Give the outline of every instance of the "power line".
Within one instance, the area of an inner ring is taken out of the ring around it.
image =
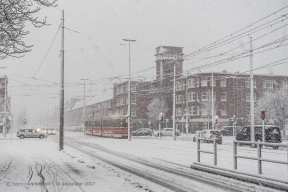
[[[56,37],[61,26],[61,22],[54,37],[47,52],[46,52],[45,56],[42,61],[40,65],[37,70],[33,76],[33,78],[34,78],[39,70],[43,64],[52,46]]]

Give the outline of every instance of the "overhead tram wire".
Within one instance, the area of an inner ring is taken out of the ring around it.
[[[133,74],[133,75],[138,73],[145,72],[156,68],[154,67],[152,67],[150,68],[138,71],[134,73]],[[238,31],[237,32],[241,31],[242,30],[246,28],[244,28]],[[272,15],[276,13],[275,11],[273,14],[270,15]],[[229,37],[233,34],[230,35],[226,37]],[[67,29],[69,30],[73,31],[71,29]],[[190,54],[188,54],[184,56],[188,57],[186,56]],[[281,10],[285,8],[287,7],[282,8]],[[251,25],[253,24],[249,25],[249,28]],[[123,75],[121,76],[125,76],[127,75]],[[257,23],[256,21],[254,24]],[[258,23],[260,21],[259,19]],[[235,31],[234,35],[236,33]],[[223,55],[221,54],[220,54],[221,56]],[[224,39],[226,38],[221,38]],[[73,30],[75,32],[77,31],[75,31]],[[120,75],[119,77],[121,77]],[[96,81],[98,81],[97,79]]]
[[[205,48],[214,44],[218,43],[218,42],[223,40],[229,37],[234,35],[235,34],[239,33],[239,32],[244,30],[245,29],[249,28],[253,25],[255,25],[255,24],[260,22],[269,17],[276,14],[277,13],[287,8],[288,6],[286,6],[276,11],[271,14],[270,14],[267,16],[266,16],[263,18],[245,27],[231,34],[229,34],[229,35],[214,42],[201,48],[201,49],[196,50],[199,51],[200,51]],[[193,54],[195,52],[197,52],[195,51],[193,52],[191,53]]]
[[[252,32],[249,33],[249,31],[244,33],[237,36],[232,37],[232,38],[217,44],[216,44],[212,47],[210,47],[201,51],[202,52],[199,52],[192,54],[191,53],[186,55],[187,60],[189,60],[190,57],[193,57],[204,53],[208,51],[210,51],[217,48],[224,46],[228,43],[230,43],[243,38],[247,36],[248,35],[250,35],[258,32],[265,29],[270,28],[270,24],[269,26],[267,26],[256,31]],[[286,19],[285,19],[273,24],[274,25],[281,23],[286,20],[288,19],[287,17]],[[240,37],[239,38],[235,39],[236,37]],[[257,26],[255,29],[258,28]],[[286,27],[284,26],[283,26],[284,28]],[[281,17],[283,17],[282,15]],[[266,25],[265,23],[264,25]]]
[[[61,22],[53,39],[50,45],[48,50],[45,55],[45,56],[42,61],[40,65],[37,70],[33,76],[33,78],[34,78],[43,64],[51,48],[58,33],[61,26],[62,22]]]

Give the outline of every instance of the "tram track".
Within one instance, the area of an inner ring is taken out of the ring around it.
[[[83,149],[78,146],[84,146],[96,150],[127,160],[153,169],[157,171],[161,171],[174,177],[179,177],[195,181],[214,188],[218,188],[219,190],[228,191],[263,191],[263,187],[252,184],[239,181],[238,180],[234,181],[229,178],[221,177],[221,181],[219,180],[219,176],[213,176],[208,179],[206,178],[207,174],[202,175],[195,171],[191,171],[188,167],[187,169],[182,166],[179,171],[179,168],[173,168],[153,163],[143,160],[129,156],[125,154],[109,150],[105,148],[87,143],[78,141],[74,139],[69,138],[68,140],[72,141],[73,144],[65,142],[70,146],[92,157],[96,158],[109,164],[131,173],[138,176],[165,187],[174,191],[196,191],[180,184],[175,183],[171,183],[171,180],[167,180],[158,177],[148,172],[137,170],[133,167],[121,164],[122,163],[112,161],[99,155]],[[272,191],[272,189],[264,188],[268,191]],[[241,185],[238,184],[241,183]]]

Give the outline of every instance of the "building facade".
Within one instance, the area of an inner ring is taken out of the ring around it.
[[[147,106],[156,98],[165,101],[168,107],[162,127],[172,127],[174,75],[176,80],[175,87],[176,92],[175,97],[176,106],[175,111],[178,126],[184,125],[184,119],[188,118],[189,128],[189,132],[210,127],[213,125],[215,114],[219,117],[219,125],[228,125],[234,114],[237,118],[237,123],[243,125],[248,124],[250,117],[250,76],[247,74],[221,72],[213,73],[207,73],[183,74],[183,47],[160,46],[156,48],[155,61],[156,75],[156,79],[152,81],[131,81],[131,113],[133,125],[133,129],[141,128],[145,127],[158,128],[158,123],[154,117],[149,117]],[[114,85],[110,96],[104,99],[100,99],[89,102],[86,106],[86,118],[95,117],[110,117],[123,115],[127,115],[128,111],[128,80]],[[288,88],[288,76],[263,75],[254,74],[254,102],[256,103],[265,91],[272,91],[278,88]],[[67,109],[67,113],[66,126],[77,126],[82,124],[83,114],[83,101],[77,101]],[[213,97],[213,116],[212,113],[212,95]]]

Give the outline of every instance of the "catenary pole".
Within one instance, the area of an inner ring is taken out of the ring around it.
[[[6,123],[6,116],[7,102],[7,77],[5,74],[5,91],[4,95],[5,93],[4,100],[4,112],[3,117],[4,115],[3,122],[3,134],[5,138],[7,133],[6,126],[7,128]]]
[[[61,25],[62,29],[61,40],[61,70],[60,74],[61,78],[60,83],[60,115],[59,132],[59,151],[63,150],[64,148],[63,144],[64,144],[64,107],[64,10],[62,10],[62,21]]]
[[[253,80],[253,58],[252,41],[252,37],[250,37],[250,116],[251,132],[251,142],[254,142],[255,140],[254,123],[254,88],[253,83],[254,85]]]
[[[80,79],[84,81],[84,100],[83,115],[83,120],[82,118],[83,126],[83,133],[85,136],[85,127],[86,113],[86,80],[90,80],[88,79]]]
[[[129,69],[128,86],[128,115],[127,113],[128,119],[128,140],[131,141],[131,64],[130,47],[130,42],[135,42],[136,40],[127,39],[123,39],[124,41],[128,41],[129,43]]]
[[[175,80],[176,76],[176,66],[174,63],[174,77],[173,84],[174,82],[173,91],[173,138],[175,142],[176,140],[176,136],[175,131],[176,133],[175,126],[175,122],[176,124],[175,119],[175,96],[176,82],[176,78]]]
[[[211,103],[212,101],[211,105],[212,109],[211,110],[211,123],[212,121],[211,126],[211,130],[214,129],[214,125],[213,127],[214,123],[213,121],[214,119],[214,87],[213,89],[214,83],[214,79],[213,74],[212,72],[211,85],[212,89],[212,93],[210,94],[212,94]],[[210,123],[209,121],[208,123]]]
[[[188,123],[188,118],[191,114],[188,113],[188,95],[187,91],[188,89],[188,82],[187,77],[188,79],[188,73],[190,72],[187,72],[186,75],[186,86],[185,87],[186,89],[185,92],[186,90],[185,95],[186,100],[185,98],[186,104],[185,102],[186,106],[185,105],[186,109],[186,124],[185,125],[187,138],[188,136],[188,128],[189,124]],[[192,99],[193,101],[193,98]]]

